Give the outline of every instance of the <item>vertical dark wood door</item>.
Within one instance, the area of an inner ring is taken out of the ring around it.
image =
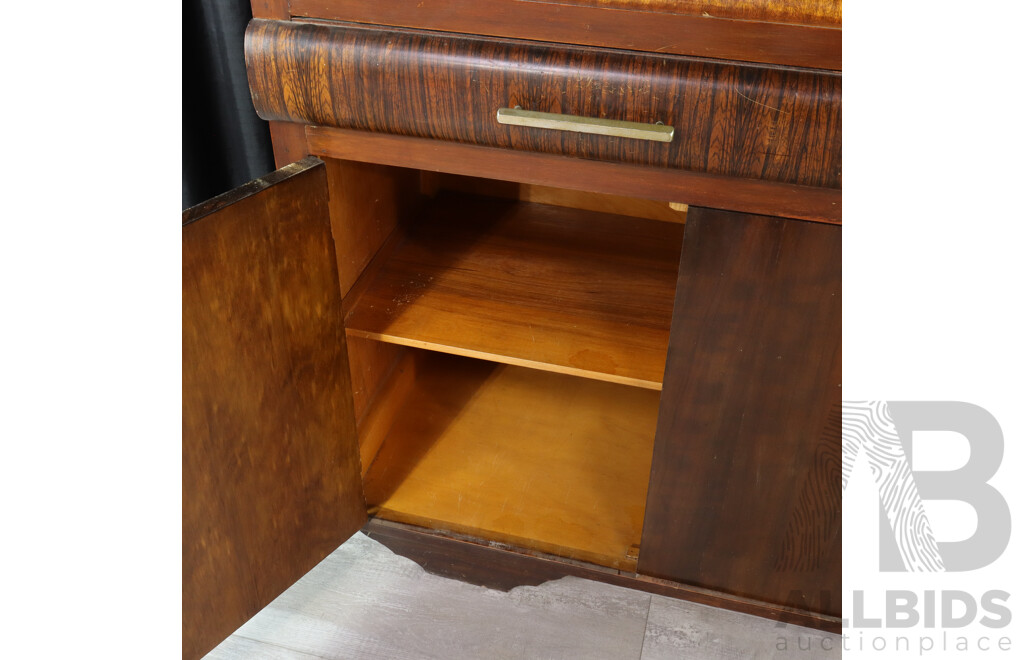
[[[763,216],[691,208],[686,226],[638,569],[642,573],[828,616],[841,615],[841,447],[839,414],[841,367],[841,227]]]
[[[306,159],[183,213],[183,345],[183,656],[201,657],[331,552],[366,522],[337,268],[329,220],[325,166],[318,159]]]

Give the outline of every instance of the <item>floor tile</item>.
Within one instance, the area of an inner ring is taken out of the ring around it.
[[[784,624],[753,616],[655,595],[652,599],[641,660],[680,660],[689,659],[712,660],[754,659],[758,660],[793,659],[816,660],[837,659],[841,657],[841,638],[815,630]]]
[[[249,639],[236,634],[231,636],[216,648],[215,652],[206,657],[215,657],[219,660],[251,660],[255,658],[262,660],[319,660],[320,656],[313,655]]]
[[[638,658],[643,644],[650,594],[568,576],[536,587],[519,587],[506,593],[431,575],[409,560],[395,555],[382,545],[360,534],[347,542],[240,629],[236,636],[272,645],[275,654],[284,649],[324,658],[378,658],[392,660],[419,658],[610,658]],[[228,640],[207,657],[220,660],[231,658]]]

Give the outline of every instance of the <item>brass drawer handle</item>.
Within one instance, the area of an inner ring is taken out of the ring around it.
[[[660,123],[652,124],[586,117],[524,110],[517,106],[513,108],[501,108],[497,110],[497,121],[502,124],[559,130],[663,142],[671,142],[674,135],[674,128]]]

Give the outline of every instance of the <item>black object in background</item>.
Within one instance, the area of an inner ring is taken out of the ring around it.
[[[252,15],[249,0],[186,0],[183,4],[182,130],[183,208],[187,208],[274,170],[273,154],[268,125],[256,115],[252,103],[245,71],[243,47],[244,30]]]

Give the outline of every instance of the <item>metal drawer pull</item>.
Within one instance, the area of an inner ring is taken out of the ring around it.
[[[660,123],[652,124],[576,116],[570,115],[524,110],[517,106],[513,108],[501,108],[497,110],[497,121],[502,124],[559,130],[663,142],[671,142],[674,135],[674,128]]]

